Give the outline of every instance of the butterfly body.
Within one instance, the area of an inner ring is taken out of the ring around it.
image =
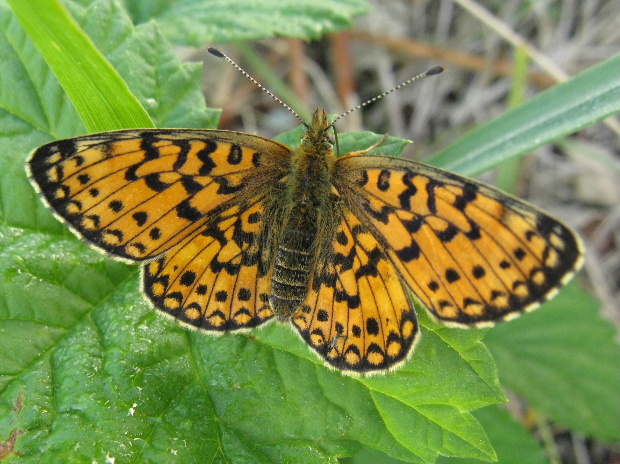
[[[252,329],[274,319],[291,324],[307,344],[330,366],[352,375],[391,371],[407,360],[420,336],[412,295],[439,321],[457,327],[486,327],[535,309],[569,280],[583,262],[583,248],[578,237],[566,226],[532,206],[484,184],[442,170],[398,158],[353,154],[336,159],[329,135],[330,125],[325,112],[317,109],[299,148],[293,150],[275,141],[250,134],[213,130],[165,129],[115,131],[53,142],[36,150],[28,162],[29,177],[48,205],[75,233],[97,248],[121,260],[143,263],[143,291],[156,308],[187,325],[213,334]]]
[[[282,195],[273,197],[279,204],[277,208],[284,210],[282,221],[283,227],[277,242],[277,251],[274,262],[270,303],[277,317],[281,320],[286,320],[297,310],[307,295],[312,270],[317,266],[316,259],[320,255],[317,248],[328,240],[317,241],[319,230],[325,236],[332,228],[332,207],[329,196],[331,185],[331,176],[335,161],[335,155],[326,135],[329,125],[326,113],[317,111],[314,116],[314,121],[299,147],[292,153],[290,171],[283,188]]]

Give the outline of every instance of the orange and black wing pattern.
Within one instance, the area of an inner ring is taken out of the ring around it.
[[[134,261],[150,259],[176,246],[196,233],[231,204],[239,202],[286,175],[291,150],[275,141],[248,134],[211,130],[154,129],[109,132],[53,142],[36,150],[28,163],[29,176],[51,209],[81,237],[99,249],[119,258]]]
[[[563,224],[526,203],[483,184],[438,169],[401,159],[378,156],[352,156],[337,160],[333,183],[353,213],[368,227],[403,280],[437,320],[449,325],[465,327],[472,326],[483,327],[516,317],[524,312],[532,310],[551,297],[571,278],[583,261],[583,249],[579,238]]]
[[[336,207],[332,213],[337,219],[334,238],[320,254],[310,285],[308,294],[300,309],[292,316],[292,321],[304,340],[332,367],[349,374],[385,372],[396,367],[407,360],[417,339],[419,329],[415,312],[407,291],[394,265],[383,246],[352,212],[342,206],[342,202],[336,202]]]
[[[224,211],[196,234],[183,240],[179,244],[145,265],[143,271],[143,288],[145,293],[158,309],[193,328],[209,331],[223,332],[247,329],[258,326],[272,318],[274,314],[268,302],[271,285],[271,260],[268,246],[261,246],[270,232],[269,225],[265,223],[264,210],[264,201],[259,198],[251,198]]]

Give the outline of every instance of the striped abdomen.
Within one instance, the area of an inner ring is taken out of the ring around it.
[[[316,220],[309,221],[308,215],[296,218],[294,214],[302,212],[293,210],[292,215],[293,219],[289,223],[283,232],[277,251],[272,280],[270,303],[277,317],[281,320],[287,319],[296,310],[307,295],[311,268],[314,251],[313,251],[317,230]]]

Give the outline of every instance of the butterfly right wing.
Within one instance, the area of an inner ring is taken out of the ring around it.
[[[214,332],[224,332],[253,328],[271,319],[274,314],[267,301],[271,285],[271,268],[270,223],[266,223],[265,206],[266,200],[258,196],[231,206],[197,233],[184,239],[176,246],[145,265],[143,271],[143,288],[146,295],[158,309],[191,327]]]
[[[131,261],[150,259],[183,242],[230,205],[252,196],[265,185],[269,185],[286,175],[291,153],[290,149],[274,141],[249,134],[211,130],[151,129],[108,132],[53,142],[35,150],[28,163],[29,175],[35,186],[52,210],[82,238],[114,256]]]
[[[336,187],[351,208],[380,241],[403,279],[436,319],[453,326],[489,326],[532,310],[557,293],[558,289],[568,281],[583,262],[583,248],[577,235],[558,221],[524,202],[474,180],[407,160],[380,156],[348,156],[338,160],[334,176]]]

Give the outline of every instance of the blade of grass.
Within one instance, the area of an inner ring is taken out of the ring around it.
[[[574,78],[547,91],[490,123],[475,129],[458,142],[447,148],[430,159],[427,163],[467,175],[476,175],[489,169],[508,159],[522,155],[538,147],[581,129],[620,111],[620,81],[617,76],[620,65],[620,54],[606,61],[587,70]]]
[[[525,96],[527,89],[528,77],[529,57],[523,47],[516,47],[515,52],[511,91],[509,97],[509,106],[511,109],[516,108],[525,102]],[[523,159],[518,157],[510,159],[503,163],[498,167],[497,186],[504,191],[510,193],[518,195],[518,189],[521,177],[522,163]]]
[[[127,128],[149,128],[155,126],[145,110],[131,92],[124,81],[81,29],[58,0],[7,0],[24,28],[44,57],[75,106],[88,131],[97,132]]]

